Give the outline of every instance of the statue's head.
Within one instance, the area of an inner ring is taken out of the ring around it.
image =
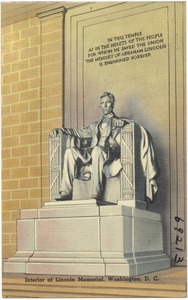
[[[114,95],[108,92],[104,92],[100,97],[100,106],[102,110],[103,114],[108,114],[113,111],[114,106],[115,102],[115,98]]]

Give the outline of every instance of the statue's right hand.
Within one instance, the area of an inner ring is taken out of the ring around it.
[[[57,137],[58,135],[59,134],[63,132],[63,128],[57,128],[53,129],[50,133],[50,136],[53,138]]]

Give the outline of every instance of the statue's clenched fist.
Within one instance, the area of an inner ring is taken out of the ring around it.
[[[119,119],[113,119],[112,122],[112,128],[123,127],[125,123],[123,120]]]

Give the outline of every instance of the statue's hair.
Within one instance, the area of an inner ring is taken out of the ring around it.
[[[115,99],[114,95],[108,92],[104,92],[100,97],[100,100],[104,97],[108,96],[110,98],[111,102],[113,105],[114,107]]]

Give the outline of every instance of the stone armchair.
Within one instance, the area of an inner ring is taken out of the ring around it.
[[[122,168],[118,175],[114,177],[106,179],[104,194],[104,200],[116,204],[119,202],[126,205],[143,209],[145,209],[147,203],[146,198],[147,175],[147,171],[144,170],[142,156],[148,153],[149,145],[146,153],[143,153],[143,128],[133,121],[132,121],[121,129],[120,139],[121,151],[120,161]],[[67,147],[83,147],[87,146],[89,141],[85,139],[83,140],[71,137],[61,133],[59,133],[55,138],[51,133],[49,136],[50,166],[50,201],[53,201],[58,195],[62,176],[63,162],[63,157]],[[84,181],[77,179],[74,180],[73,189],[73,200],[84,199],[90,199],[90,191],[92,183],[92,173],[89,181]],[[92,172],[89,166],[85,173]],[[150,180],[153,179],[154,175]]]

